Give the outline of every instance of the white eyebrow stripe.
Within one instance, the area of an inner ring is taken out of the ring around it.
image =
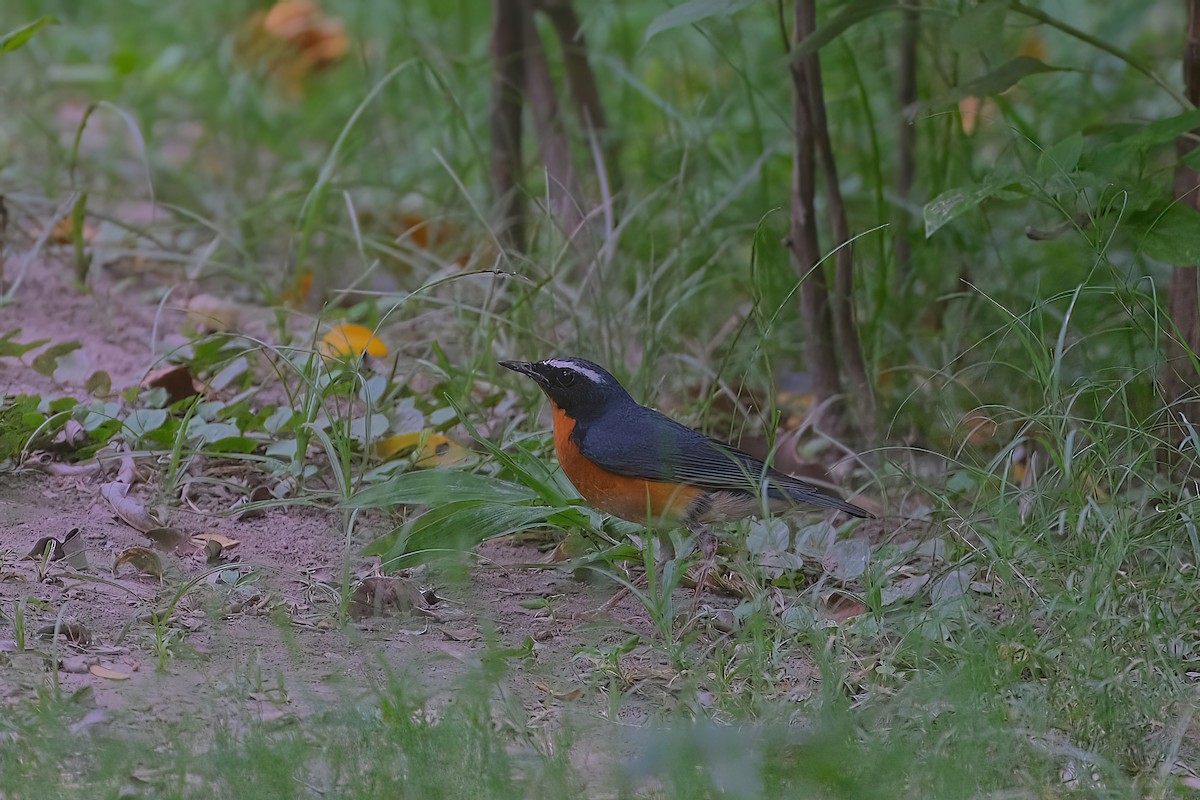
[[[545,362],[547,365],[558,368],[570,369],[584,376],[593,382],[599,384],[604,382],[601,376],[593,370],[582,366],[574,362],[557,359],[552,359]]]

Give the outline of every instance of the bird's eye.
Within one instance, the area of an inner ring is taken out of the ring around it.
[[[567,388],[574,384],[577,377],[575,371],[564,369],[559,372],[559,382],[562,387]]]

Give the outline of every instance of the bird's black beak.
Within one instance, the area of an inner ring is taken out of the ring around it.
[[[527,376],[534,380],[540,386],[547,386],[547,379],[538,369],[536,363],[517,361],[498,361],[499,365]]]

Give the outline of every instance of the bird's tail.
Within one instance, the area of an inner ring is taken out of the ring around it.
[[[806,485],[802,486],[788,485],[779,487],[793,502],[809,504],[817,507],[838,510],[859,518],[874,518],[872,514],[856,505],[824,493],[815,487]]]

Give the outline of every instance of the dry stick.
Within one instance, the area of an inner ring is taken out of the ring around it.
[[[795,141],[792,180],[791,227],[789,244],[793,257],[793,265],[801,280],[799,292],[804,330],[816,405],[827,402],[841,393],[840,376],[833,343],[828,291],[821,259],[814,215],[815,183],[815,143],[811,107],[813,102],[808,75],[815,57],[809,55],[792,61],[791,69],[793,90]],[[811,0],[796,0],[793,44],[797,44],[816,27]]]
[[[835,245],[835,278],[832,302],[832,316],[836,343],[840,350],[847,376],[854,392],[859,415],[860,433],[873,432],[875,427],[875,404],[863,357],[853,306],[854,268],[853,250],[847,214],[839,183],[836,160],[829,131],[819,57],[815,52],[805,72],[810,101],[809,108],[816,152],[824,179],[827,213]],[[805,0],[807,21],[815,28],[815,0]]]
[[[571,149],[559,114],[558,101],[546,54],[534,21],[532,0],[521,0],[521,23],[524,30],[527,97],[532,113],[534,125],[547,175],[548,187],[552,212],[570,238],[577,236],[583,217],[578,201],[581,194],[572,161]]]
[[[525,72],[523,49],[522,0],[492,0],[493,11],[491,47],[492,71],[490,120],[491,134],[491,167],[493,199],[497,237],[504,247],[520,251],[526,248],[525,202],[519,184],[522,168],[521,148],[522,126],[522,100]]]
[[[587,45],[579,18],[569,0],[538,0],[538,6],[549,18],[562,47],[565,71],[568,84],[582,128],[589,137],[593,136],[599,141],[611,192],[619,192],[620,178],[618,167],[616,143],[608,126],[596,78],[589,61]]]
[[[911,273],[912,262],[910,202],[915,176],[916,150],[916,128],[910,113],[917,101],[917,54],[919,15],[917,8],[917,0],[901,0],[904,7],[900,41],[900,57],[898,86],[899,124],[897,148],[897,168],[896,183],[897,205],[895,223],[895,248],[897,268],[897,284],[907,281]]]
[[[1195,265],[1175,265],[1173,272],[1168,301],[1168,310],[1174,329],[1167,332],[1164,387],[1174,434],[1170,440],[1176,442],[1187,435],[1187,425],[1182,424],[1184,420],[1193,425],[1200,423],[1200,404],[1197,400],[1198,377],[1194,359],[1200,351],[1200,269]],[[1183,68],[1186,98],[1194,106],[1200,105],[1200,0],[1191,0],[1188,4],[1189,14]],[[1183,158],[1195,149],[1199,131],[1193,130],[1177,139],[1176,148],[1179,159],[1174,176],[1174,195],[1181,204],[1200,211],[1200,173],[1183,163]]]

